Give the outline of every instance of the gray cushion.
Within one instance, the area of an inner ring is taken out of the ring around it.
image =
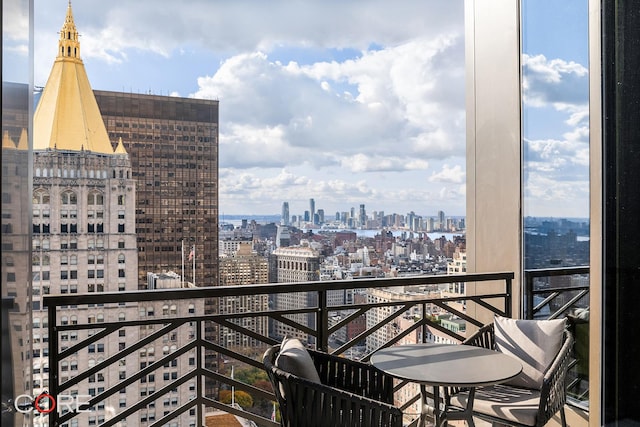
[[[536,425],[536,421],[540,398],[540,391],[500,385],[484,387],[476,388],[473,408],[474,412],[488,415],[526,425],[532,426]],[[451,397],[451,404],[457,407],[466,408],[468,396],[468,392],[462,392]]]
[[[275,366],[284,371],[317,383],[321,383],[319,376],[312,359],[309,353],[302,343],[298,339],[285,337],[282,342],[279,353],[275,361]]]
[[[540,390],[544,374],[561,348],[566,321],[565,319],[549,320],[519,320],[496,316],[494,321],[496,349],[500,352],[514,356],[522,362],[523,369],[521,374],[508,382],[506,384]]]

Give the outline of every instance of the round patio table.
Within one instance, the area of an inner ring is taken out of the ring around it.
[[[479,347],[467,345],[437,344],[412,344],[388,347],[377,351],[371,356],[370,363],[379,369],[397,378],[420,384],[421,400],[420,427],[425,426],[427,417],[431,409],[427,402],[426,386],[433,387],[435,422],[436,427],[446,425],[447,420],[461,419],[467,421],[468,425],[475,426],[472,415],[475,387],[502,383],[518,375],[522,370],[522,364],[516,359],[503,353]],[[469,396],[467,406],[463,411],[449,411],[446,388],[444,406],[440,409],[440,387],[464,387],[469,389]]]

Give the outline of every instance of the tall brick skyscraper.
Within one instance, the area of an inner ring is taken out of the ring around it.
[[[120,137],[132,161],[132,176],[136,183],[136,228],[139,270],[139,285],[143,287],[148,272],[180,271],[182,263],[182,242],[185,249],[185,278],[197,286],[217,286],[219,281],[218,265],[218,101],[116,92],[94,91],[110,139],[117,141]],[[193,248],[196,263],[187,259]],[[195,263],[195,277],[192,268]]]

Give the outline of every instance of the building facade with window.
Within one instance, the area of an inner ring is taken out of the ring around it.
[[[44,335],[40,325],[33,324],[32,320],[30,299],[37,297],[31,286],[31,221],[26,220],[30,217],[31,196],[28,191],[31,179],[28,164],[30,157],[27,130],[29,126],[28,86],[24,84],[14,84],[3,82],[2,91],[2,128],[3,132],[2,147],[2,273],[1,277],[2,299],[2,333],[3,341],[0,347],[3,361],[2,380],[2,398],[3,406],[8,397],[17,396],[21,391],[31,390],[33,370],[46,368],[40,366],[40,359],[36,362],[36,366],[32,363],[33,339],[29,339],[29,334],[38,335],[41,341]],[[8,411],[2,410],[2,424],[11,423],[11,415]],[[12,370],[6,370],[6,361],[12,361]]]
[[[253,284],[268,284],[268,263],[267,258],[252,252],[252,241],[240,241],[233,255],[222,257],[220,261],[220,286],[246,285]],[[247,313],[268,311],[268,295],[243,295],[220,298],[219,314]],[[264,344],[248,335],[234,331],[230,328],[222,327],[220,331],[220,344],[226,347],[239,349],[244,348],[251,353],[262,354]],[[248,317],[234,320],[236,324],[248,330],[264,336],[268,336],[268,320],[265,316],[260,318]]]
[[[319,281],[321,257],[317,250],[309,246],[309,242],[303,241],[301,246],[289,247],[281,247],[274,250],[271,255],[272,267],[278,283],[308,282]],[[274,310],[293,310],[306,307],[311,307],[317,304],[317,295],[312,292],[299,292],[287,294],[277,294],[274,301]],[[273,329],[275,336],[280,337],[290,336],[298,338],[305,342],[312,338],[295,328],[283,323],[276,322]],[[311,314],[295,314],[287,316],[296,322],[313,328],[315,324],[315,317]]]
[[[182,263],[182,243],[185,248],[194,248],[195,269],[184,278],[197,286],[218,286],[218,101],[132,93],[101,91],[94,92],[110,139],[116,141],[121,138],[131,160],[132,176],[136,185],[136,225],[139,270],[138,276],[139,288],[144,290],[147,272],[179,271]]]
[[[135,232],[135,211],[136,189],[129,156],[120,140],[114,149],[105,128],[80,55],[80,45],[70,3],[58,42],[58,53],[34,114],[32,212],[32,313],[33,319],[32,350],[26,354],[33,364],[31,386],[35,395],[49,389],[49,345],[47,308],[42,305],[42,296],[49,294],[87,294],[136,290],[138,266]],[[64,353],[80,342],[101,331],[100,324],[106,321],[124,321],[137,319],[138,311],[135,304],[124,304],[116,306],[84,305],[63,307],[58,314],[61,327],[85,322],[96,327],[81,331],[60,332],[58,338],[60,352]],[[127,336],[123,333],[102,336],[84,350],[76,352],[59,366],[60,382],[64,383],[119,352],[133,339],[137,339],[136,330]],[[70,388],[69,393],[85,397],[85,401],[126,377],[127,367],[125,362],[119,370],[100,371]],[[82,414],[76,422],[85,425],[98,425],[108,417],[109,407],[118,407],[120,399],[134,401],[136,390],[129,388],[122,393],[95,404],[91,413]],[[34,416],[34,425],[47,425],[47,417]]]

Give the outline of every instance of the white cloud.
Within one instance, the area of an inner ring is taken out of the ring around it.
[[[432,89],[445,84],[443,71],[433,72],[435,57],[451,49],[455,51],[460,40],[445,41],[414,40],[393,48],[363,53],[361,57],[340,62],[319,62],[304,66],[291,62],[285,65],[269,59],[267,54],[259,52],[241,54],[227,59],[214,74],[198,79],[200,90],[193,96],[220,99],[221,105],[221,142],[237,141],[239,149],[244,145],[251,151],[256,141],[265,142],[261,149],[266,165],[276,158],[283,164],[270,164],[279,168],[289,162],[298,163],[302,157],[316,168],[337,162],[357,171],[424,169],[428,163],[427,159],[464,156],[464,107],[463,92],[455,90],[452,94]],[[221,147],[221,156],[235,167],[256,167],[253,155],[237,150],[225,158]],[[355,97],[345,97],[333,90],[346,82],[357,90]],[[425,75],[434,75],[422,88],[413,85]],[[463,58],[449,72],[462,76]],[[269,130],[278,128],[278,140],[273,138]],[[402,72],[394,72],[397,63],[404,63]],[[450,106],[452,96],[458,96],[458,103]]]
[[[588,216],[589,172],[589,148],[588,71],[586,67],[575,62],[558,59],[549,59],[542,55],[531,56],[523,55],[523,71],[525,130],[536,136],[525,135],[525,215],[552,216]]]
[[[11,41],[15,41],[26,44],[29,38],[29,10],[28,3],[14,0],[15,1],[2,1],[3,17],[11,17],[11,19],[3,19],[2,25],[3,50],[5,44]]]
[[[277,212],[283,200],[306,205],[313,196],[326,211],[345,210],[364,202],[372,209],[434,213],[446,202],[458,214],[464,214],[464,172],[451,165],[446,178],[442,163],[461,164],[465,154],[463,1],[406,0],[389,7],[388,1],[346,2],[335,0],[309,2],[269,1],[216,2],[201,0],[183,2],[140,0],[112,0],[108,2],[74,2],[73,6],[82,44],[82,56],[101,81],[94,88],[116,90],[150,84],[151,77],[162,76],[168,94],[177,96],[189,78],[192,96],[220,100],[220,213]],[[46,79],[56,52],[57,36],[66,10],[67,0],[36,0],[36,82]],[[428,168],[437,171],[439,186],[425,186]]]
[[[444,164],[440,172],[433,172],[429,178],[429,182],[440,182],[445,183],[460,184],[465,182],[465,173],[460,165],[456,165],[451,168],[448,164]]]
[[[523,95],[525,103],[531,106],[538,107],[548,104],[558,105],[558,109],[562,109],[565,104],[579,105],[588,103],[588,71],[586,67],[573,61],[567,61],[560,59],[548,59],[543,55],[530,56],[523,54]]]
[[[342,167],[353,172],[369,172],[392,171],[399,172],[407,170],[423,170],[428,168],[428,163],[427,161],[414,158],[410,159],[394,157],[381,157],[377,156],[371,157],[364,154],[356,154],[356,155],[344,158],[341,161]]]
[[[585,217],[585,212],[589,213],[589,185],[588,176],[581,180],[565,181],[559,181],[555,176],[543,173],[530,174],[526,182],[525,193],[525,207],[526,215],[539,216],[558,216],[558,210],[562,209],[562,215],[566,217]]]

